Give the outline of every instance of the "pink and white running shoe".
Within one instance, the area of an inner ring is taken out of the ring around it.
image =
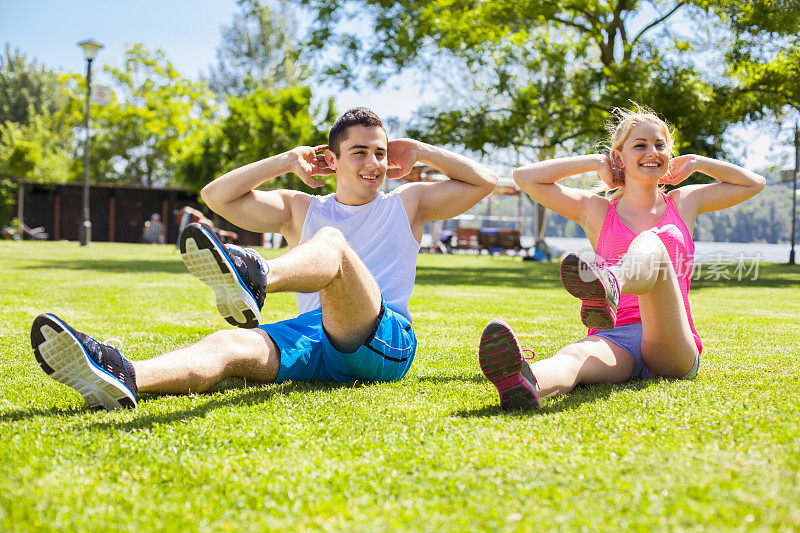
[[[612,329],[616,323],[617,309],[620,297],[620,291],[619,284],[616,278],[609,270],[583,258],[578,254],[570,253],[562,261],[560,268],[560,274],[563,285],[570,294],[582,300],[580,316],[583,324],[590,328],[599,329]]]
[[[537,382],[514,334],[509,325],[499,320],[491,320],[482,332],[479,350],[479,361],[482,372],[494,385],[498,390],[502,409],[507,410],[540,408],[540,402],[537,392]]]

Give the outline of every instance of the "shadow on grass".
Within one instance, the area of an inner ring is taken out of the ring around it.
[[[134,273],[151,272],[174,273],[189,273],[179,256],[174,260],[150,260],[140,259],[110,260],[106,259],[94,260],[51,260],[37,264],[28,264],[25,268],[42,269],[73,270],[87,270],[117,273]]]
[[[419,265],[417,269],[416,283],[422,285],[457,285],[523,288],[554,289],[563,290],[559,272],[560,266],[558,262],[544,263],[502,261],[479,266],[470,266],[458,265],[451,268],[438,266]],[[757,274],[754,269],[748,273],[746,269],[740,272],[736,270],[736,264],[724,264],[716,266],[714,271],[708,271],[708,264],[701,267],[699,278],[692,281],[692,291],[698,290],[728,288],[767,288],[800,287],[800,267],[782,264],[760,264]]]
[[[702,265],[698,279],[692,281],[691,291],[701,291],[705,289],[732,288],[769,288],[800,287],[800,267],[796,265],[778,264],[761,264],[756,275],[755,269],[747,274],[747,263],[743,272],[737,272],[735,264],[718,266],[717,273],[706,270],[707,265]],[[725,279],[722,274],[726,275],[729,279]]]
[[[504,411],[500,408],[499,399],[497,404],[476,409],[454,412],[453,416],[468,418],[480,418],[498,416],[506,416],[523,417],[544,415],[573,410],[584,404],[591,403],[601,400],[618,391],[627,390],[643,390],[655,384],[658,380],[637,380],[616,384],[579,385],[568,394],[556,400],[547,400],[540,409]]]
[[[367,382],[354,382],[344,383],[313,381],[278,384],[246,384],[241,380],[231,378],[204,393],[194,396],[195,401],[206,399],[203,404],[159,414],[145,414],[128,421],[116,421],[98,422],[90,425],[96,428],[131,430],[145,428],[158,424],[177,422],[191,418],[203,417],[216,409],[234,406],[248,406],[267,403],[275,395],[304,394],[346,388],[350,389],[368,387],[379,383]],[[27,409],[0,413],[0,422],[11,422],[40,417],[60,416],[65,417],[80,416],[97,411],[105,412],[102,407],[93,408],[85,407],[64,409],[56,407]],[[142,393],[139,398],[140,406],[148,401],[164,398],[180,398],[180,395],[163,395]],[[238,391],[233,395],[220,395],[228,391]]]
[[[422,265],[417,266],[416,284],[423,285],[459,285],[523,288],[552,288],[561,287],[558,265],[554,263],[549,264],[526,262],[518,262],[510,263],[505,261],[479,266],[474,266],[455,265],[451,268]]]
[[[521,261],[493,261],[476,258],[476,262],[466,266],[462,261],[449,266],[420,264],[417,268],[416,283],[420,285],[461,285],[518,288],[562,288],[558,262],[544,263]],[[709,265],[701,265],[698,278],[692,282],[692,290],[698,290],[734,287],[764,288],[769,287],[800,287],[800,266],[770,263],[758,265],[758,271],[748,269],[753,265],[745,264],[743,270],[738,270],[735,263],[715,265],[715,270],[709,270]],[[160,259],[156,260],[140,259],[54,259],[26,264],[26,268],[47,269],[132,273],[161,272],[178,274],[187,272],[176,251],[174,260]]]
[[[0,413],[0,422],[12,422],[39,417],[68,416],[81,415],[94,410],[87,407],[79,408],[69,408],[67,409],[55,407],[48,408],[35,408],[24,410],[11,411],[4,413]]]
[[[133,419],[128,421],[116,421],[96,422],[92,427],[102,429],[111,429],[128,431],[151,427],[155,425],[166,424],[184,421],[189,418],[201,418],[218,409],[228,407],[249,406],[268,403],[272,397],[276,395],[283,396],[295,393],[306,394],[345,388],[350,389],[368,387],[375,384],[370,382],[340,383],[319,381],[293,382],[276,385],[271,384],[245,385],[240,380],[238,385],[225,383],[197,396],[208,399],[203,404],[160,414],[148,414],[137,416]],[[143,394],[140,398],[140,404],[150,399],[170,398],[170,395]],[[219,393],[232,390],[237,391],[234,395],[228,394],[222,397]]]
[[[443,376],[435,376],[434,375],[409,377],[405,381],[415,380],[421,382],[432,382],[436,383],[451,382],[456,382],[454,381],[469,383],[484,383],[488,381],[483,374],[476,374],[472,376],[455,375]]]

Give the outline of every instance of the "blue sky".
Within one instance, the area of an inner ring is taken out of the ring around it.
[[[97,64],[120,63],[126,44],[142,41],[148,49],[162,48],[184,76],[195,77],[215,59],[214,52],[220,37],[220,26],[230,21],[237,8],[235,0],[154,1],[150,0],[131,1],[115,0],[0,0],[0,41],[20,50],[30,58],[35,58],[50,68],[81,72],[85,69],[85,60],[76,43],[90,37],[106,46],[98,53]]]
[[[215,52],[220,39],[220,26],[229,24],[238,7],[234,0],[0,0],[0,46],[7,44],[49,68],[68,72],[85,72],[85,60],[76,43],[90,37],[104,44],[94,63],[95,80],[103,82],[102,66],[106,64],[120,65],[127,44],[143,42],[147,49],[162,48],[181,74],[196,79],[215,62]],[[420,95],[419,84],[402,82],[396,80],[380,89],[365,88],[360,94],[354,90],[338,91],[333,87],[314,87],[319,96],[335,95],[337,99],[337,109],[342,110],[359,105],[371,107],[382,117],[408,118],[421,102],[420,98],[430,98],[435,95]],[[775,147],[774,138],[754,133],[750,128],[737,128],[748,149],[730,148],[750,167],[762,166],[768,162],[776,162],[774,152],[786,152],[780,147]]]
[[[49,68],[69,72],[85,72],[85,60],[77,43],[89,37],[105,45],[92,64],[95,81],[103,82],[102,66],[106,64],[120,65],[127,44],[142,42],[148,50],[162,48],[181,74],[196,79],[216,61],[215,52],[220,40],[220,27],[228,24],[239,9],[235,0],[60,0],[0,0],[0,44],[7,44]],[[411,87],[388,84],[386,88],[379,90],[368,88],[359,93],[354,90],[336,91],[334,87],[316,87],[318,96],[337,96],[337,109],[342,110],[359,105],[371,107],[381,116],[407,118],[419,103],[419,91]]]

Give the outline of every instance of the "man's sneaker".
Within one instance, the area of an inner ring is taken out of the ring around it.
[[[83,397],[90,407],[101,406],[108,410],[137,406],[137,389],[133,364],[122,356],[116,348],[107,344],[100,343],[93,338],[72,328],[53,314],[41,314],[34,320],[31,331],[31,342],[37,362],[50,377],[77,390]]]
[[[492,382],[497,389],[500,397],[501,406],[502,410],[523,409],[532,409],[540,407],[540,401],[536,391],[538,386],[530,367],[523,356],[520,346],[513,332],[508,324],[499,320],[491,320],[482,332],[479,350],[479,361],[481,369],[486,377]]]
[[[242,248],[235,245],[225,245],[217,239],[210,227],[197,223],[192,223],[185,228],[180,237],[180,249],[183,260],[189,271],[212,289],[215,295],[217,308],[226,321],[235,326],[246,328],[254,328],[259,325],[261,318],[260,312],[264,304],[267,268],[264,260],[255,250]]]
[[[560,271],[562,283],[570,294],[582,300],[581,313],[581,319],[583,324],[590,328],[599,329],[611,329],[615,326],[620,293],[619,284],[615,276],[607,269],[593,263],[574,253],[570,253],[562,260]]]

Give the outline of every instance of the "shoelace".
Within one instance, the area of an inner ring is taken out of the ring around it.
[[[124,344],[120,339],[112,337],[102,341],[102,344],[105,344],[111,346],[116,349],[116,350],[121,352],[124,347]]]
[[[533,350],[529,349],[523,349],[522,351],[522,355],[523,359],[527,361],[531,361],[535,359],[535,353]],[[525,355],[526,352],[530,354],[531,355]]]
[[[266,262],[260,254],[254,250],[250,248],[243,248],[234,244],[230,244],[226,245],[229,251],[233,250],[237,252],[243,256],[249,257],[254,260],[258,267],[261,273],[266,277],[269,270]],[[240,259],[235,256],[234,257],[236,259]]]

